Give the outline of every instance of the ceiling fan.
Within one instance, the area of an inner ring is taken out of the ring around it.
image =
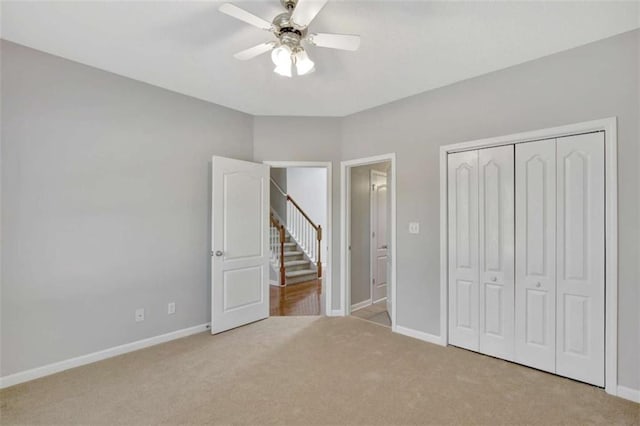
[[[314,71],[315,65],[308,55],[302,44],[307,43],[314,46],[352,51],[356,51],[360,44],[360,36],[356,35],[317,33],[309,33],[308,28],[311,22],[326,4],[328,0],[279,0],[287,11],[278,15],[270,22],[230,3],[221,4],[219,11],[261,29],[275,34],[276,40],[265,42],[234,54],[235,59],[248,60],[270,51],[272,60],[275,65],[274,72],[285,77],[292,77],[294,64],[297,75],[305,75]]]

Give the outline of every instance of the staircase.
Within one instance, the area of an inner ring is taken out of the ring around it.
[[[312,261],[308,258],[302,249],[291,237],[289,233],[285,231],[286,232],[284,246],[285,285],[300,283],[318,279],[318,273],[316,268]],[[279,265],[273,265],[278,270]]]
[[[270,218],[270,241],[271,263],[278,276],[278,284],[282,286],[315,280],[322,276],[321,250],[322,232],[322,227],[315,224],[293,199],[287,194],[272,180],[271,184],[276,188],[286,206],[285,220],[281,219],[272,207]]]

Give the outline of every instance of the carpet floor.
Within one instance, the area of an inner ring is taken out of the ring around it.
[[[453,347],[440,347],[393,333],[387,328],[354,318],[292,317],[274,317],[215,336],[203,333],[67,371],[0,391],[1,425],[22,424],[236,424],[347,425],[472,424],[640,424],[640,405],[608,395],[601,389]]]

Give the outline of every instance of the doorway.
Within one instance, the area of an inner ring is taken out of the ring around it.
[[[324,315],[327,311],[328,290],[330,286],[331,196],[331,163],[305,162],[276,162],[270,161],[264,163],[270,166],[270,225],[269,242],[271,258],[270,267],[270,316]]]
[[[350,315],[389,327],[394,326],[395,280],[395,154],[390,154],[382,156],[342,162],[343,172],[342,187],[344,196],[342,205],[343,231],[342,247],[344,268],[342,278],[345,315]]]

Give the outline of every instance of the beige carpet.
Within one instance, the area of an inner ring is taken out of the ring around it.
[[[2,425],[18,424],[289,424],[293,425],[326,424],[400,425],[407,424],[640,424],[640,405],[607,395],[600,389],[460,349],[440,347],[392,333],[389,329],[356,318],[274,317],[215,337],[201,334],[79,368],[0,391]]]

